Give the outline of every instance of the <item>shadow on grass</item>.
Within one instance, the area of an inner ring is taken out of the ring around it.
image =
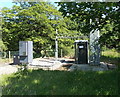
[[[27,71],[23,71],[15,74],[7,79],[8,84],[3,88],[3,95],[117,95],[118,93],[118,74],[117,70],[107,71],[101,71],[97,72],[87,71],[86,72],[80,71],[69,72],[65,71],[52,71],[34,70],[29,70]]]
[[[118,66],[120,66],[120,57],[111,57],[105,56],[101,56],[100,60],[103,62],[105,62],[117,65]]]

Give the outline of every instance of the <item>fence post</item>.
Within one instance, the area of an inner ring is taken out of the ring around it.
[[[57,29],[56,28],[56,32],[55,45],[55,59],[57,62],[58,58],[58,39],[57,35],[58,35]]]
[[[9,52],[9,63],[10,61],[10,50]]]
[[[61,58],[64,56],[62,55],[63,53],[61,48]]]

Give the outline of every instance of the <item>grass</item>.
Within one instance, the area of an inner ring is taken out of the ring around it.
[[[118,95],[119,88],[118,83],[120,80],[120,76],[119,78],[120,72],[119,67],[118,69],[107,71],[85,71],[76,71],[72,72],[64,71],[52,71],[34,70],[30,70],[18,72],[14,74],[8,75],[4,75],[0,76],[0,86],[4,87],[3,88],[3,95]],[[102,54],[101,61],[114,64],[119,65],[120,54],[114,50],[106,50],[108,51],[103,51]]]
[[[114,64],[118,66],[120,66],[120,53],[113,49],[109,50],[102,51],[101,61],[109,63]]]
[[[0,63],[3,63],[8,62],[8,59],[4,59],[0,58]]]
[[[10,58],[0,58],[0,64],[8,63],[13,61],[13,58],[8,59]]]
[[[3,86],[3,95],[117,95],[118,93],[118,72],[117,70],[107,71],[98,71],[100,72],[86,71],[87,72],[79,71],[70,72],[64,71],[52,71],[34,70],[30,70],[26,71],[22,71],[11,75],[4,75],[2,78],[2,82],[4,83],[0,84]]]

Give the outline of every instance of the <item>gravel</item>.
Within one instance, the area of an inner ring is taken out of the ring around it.
[[[14,66],[9,65],[5,65],[5,66],[0,67],[0,75],[7,74],[9,74],[14,73],[18,71],[18,68]]]

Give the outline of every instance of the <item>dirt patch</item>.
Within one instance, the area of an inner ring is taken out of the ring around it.
[[[5,74],[9,74],[14,73],[18,71],[18,68],[16,66],[12,66],[7,64],[4,64],[4,65],[0,67],[0,75]]]

